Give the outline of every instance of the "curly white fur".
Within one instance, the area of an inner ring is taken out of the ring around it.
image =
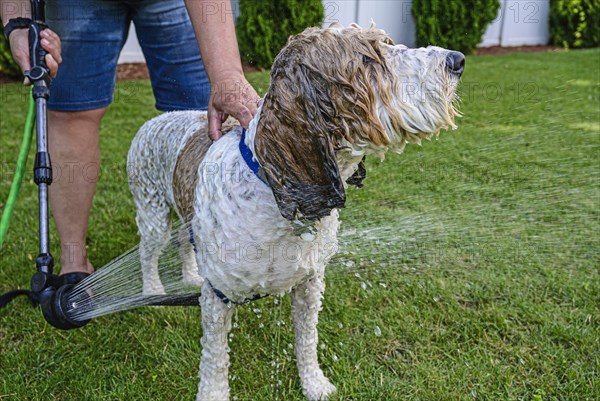
[[[169,212],[173,207],[184,220],[191,220],[197,252],[193,264],[191,246],[187,244],[182,252],[187,261],[184,276],[199,284],[201,280],[196,273],[204,279],[201,296],[203,336],[197,401],[221,401],[229,399],[228,370],[229,361],[227,340],[234,305],[224,303],[212,289],[217,289],[234,303],[241,303],[255,296],[291,292],[298,369],[304,394],[311,400],[325,400],[336,390],[320,369],[317,358],[317,322],[325,286],[324,279],[325,266],[337,248],[338,211],[334,208],[329,215],[314,222],[315,234],[305,233],[299,236],[291,222],[283,217],[271,188],[255,176],[243,159],[238,148],[241,135],[241,127],[235,128],[210,147],[201,158],[195,178],[193,216],[184,216],[173,187],[177,177],[176,166],[182,150],[194,135],[206,137],[207,121],[203,111],[165,113],[146,123],[139,131],[131,146],[128,163],[131,189],[137,208],[137,222],[141,236],[140,250],[145,292],[150,294],[163,292],[156,266],[161,247],[166,240],[170,227]],[[341,178],[344,183],[357,169],[359,163],[365,154],[383,155],[386,150],[401,151],[405,145],[436,134],[441,128],[454,127],[454,92],[458,78],[449,74],[445,65],[449,51],[441,48],[411,49],[386,43],[378,43],[389,73],[386,77],[389,82],[374,82],[377,117],[385,130],[386,142],[377,144],[370,141],[368,136],[345,138],[334,153]],[[256,153],[255,140],[260,119],[266,111],[261,109],[252,122],[246,136],[246,145]],[[357,27],[343,28],[334,25],[328,32],[341,35],[356,33]],[[320,36],[321,30],[309,32]]]

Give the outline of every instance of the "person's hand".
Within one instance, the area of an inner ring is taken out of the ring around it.
[[[211,84],[211,93],[208,108],[208,120],[209,126],[208,135],[214,142],[223,136],[222,130],[222,123],[230,116],[236,118],[244,128],[248,128],[252,119],[257,112],[261,99],[253,88],[248,82],[242,74],[229,74],[222,77]]]
[[[43,29],[40,34],[42,47],[47,53],[45,57],[45,61],[52,78],[56,76],[58,69],[58,65],[62,62],[61,51],[61,42],[59,36],[54,32],[49,29]],[[16,62],[20,67],[23,72],[31,68],[29,52],[29,29],[16,29],[9,35],[11,52]],[[29,79],[25,77],[24,84],[30,84]]]

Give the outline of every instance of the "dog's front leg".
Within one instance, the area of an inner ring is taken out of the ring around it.
[[[298,368],[304,395],[311,400],[325,400],[337,390],[325,376],[319,366],[317,353],[318,335],[317,329],[318,315],[321,309],[321,301],[325,286],[322,274],[294,289],[291,295],[292,303],[292,310],[296,342],[296,352]]]
[[[208,282],[204,280],[200,301],[202,312],[202,326],[203,334],[201,342],[202,348],[199,377],[200,381],[196,401],[229,401],[228,369],[229,365],[228,344],[228,334],[231,329],[231,320],[234,308],[226,305],[222,300],[217,297]]]

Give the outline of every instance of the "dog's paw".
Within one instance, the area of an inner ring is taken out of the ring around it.
[[[204,281],[204,279],[195,273],[189,274],[184,273],[183,278],[182,280],[185,285],[188,285],[197,287],[201,287]]]
[[[336,392],[336,388],[322,373],[312,378],[303,386],[303,393],[309,400],[314,401],[324,401],[328,400],[331,395]]]
[[[166,295],[166,291],[161,283],[154,283],[150,284],[144,283],[143,290],[143,295],[145,296]]]

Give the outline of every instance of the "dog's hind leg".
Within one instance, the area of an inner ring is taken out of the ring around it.
[[[158,267],[159,256],[169,239],[170,229],[170,208],[166,203],[153,201],[151,205],[147,204],[140,205],[134,195],[138,209],[136,219],[140,234],[140,258],[143,283],[143,295],[162,295],[166,293],[159,276]]]
[[[192,233],[190,229],[190,225],[186,224],[180,229],[179,233],[180,255],[183,263],[182,266],[182,279],[185,284],[201,287],[204,280],[199,274],[198,268],[192,243],[191,242],[192,238],[191,237]]]
[[[210,284],[205,280],[202,287],[200,301],[202,317],[202,327],[203,333],[201,342],[202,348],[199,377],[200,381],[196,401],[225,401],[229,400],[228,370],[229,366],[228,341],[228,334],[231,329],[231,319],[235,308],[229,306],[216,296]]]
[[[316,277],[300,285],[293,290],[291,295],[296,347],[297,364],[304,394],[310,401],[327,400],[330,395],[336,391],[335,387],[325,376],[319,366],[317,353],[318,337],[317,327],[319,310],[321,310],[322,298],[325,286],[323,275],[319,273]]]

